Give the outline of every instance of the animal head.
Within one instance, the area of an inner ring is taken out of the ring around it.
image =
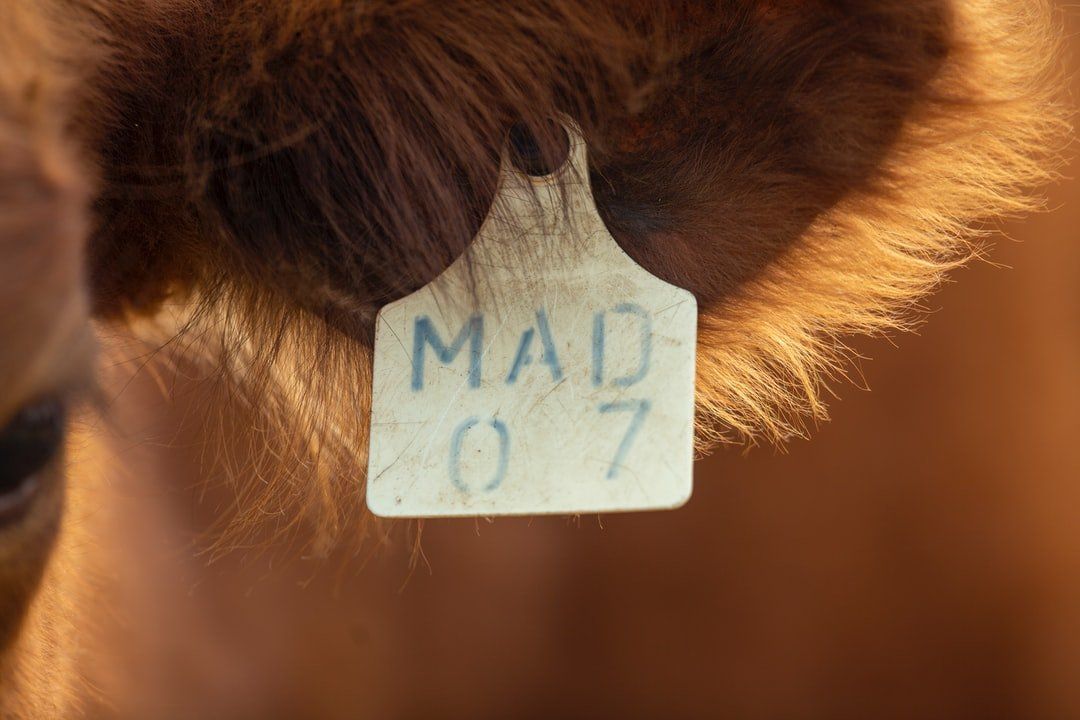
[[[1057,99],[1056,30],[1048,6],[1013,0],[737,1],[626,5],[605,0],[550,0],[524,3],[392,2],[57,0],[2,10],[20,23],[1,23],[0,70],[0,422],[5,498],[22,509],[0,518],[0,584],[21,589],[1,621],[11,628],[42,567],[60,515],[59,434],[66,400],[89,368],[88,312],[103,335],[133,337],[166,369],[202,375],[227,426],[205,472],[231,478],[240,502],[232,530],[254,533],[269,502],[285,529],[308,524],[315,547],[330,547],[361,526],[373,321],[379,307],[427,283],[459,255],[477,230],[493,195],[504,138],[515,123],[528,128],[541,161],[556,162],[561,148],[550,118],[569,115],[579,125],[590,150],[590,177],[599,212],[619,245],[651,273],[694,292],[699,306],[697,443],[783,441],[825,417],[826,381],[844,373],[846,335],[902,329],[918,319],[917,301],[973,253],[994,219],[1038,207],[1030,191],[1050,177],[1065,122]]]
[[[70,89],[54,65],[62,49],[55,46],[41,20],[18,4],[0,10],[0,146],[0,368],[0,558],[0,649],[9,646],[38,582],[59,527],[63,497],[63,448],[68,407],[90,387],[94,346],[90,324],[84,257],[87,232],[88,181],[77,159],[77,149],[67,137],[63,97]]]

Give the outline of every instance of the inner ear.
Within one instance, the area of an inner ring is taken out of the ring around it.
[[[595,201],[615,239],[645,268],[712,303],[723,299],[785,251],[815,219],[848,193],[875,181],[881,162],[943,63],[951,32],[948,2],[925,0],[919,3],[875,2],[852,8],[827,5],[735,9],[692,4],[628,16],[586,3],[503,15],[483,4],[458,12],[433,4],[424,23],[391,11],[372,26],[326,9],[289,15],[273,4],[259,17],[219,9],[211,22],[194,24],[183,13],[125,40],[135,48],[129,86],[107,89],[124,107],[124,117],[104,134],[104,163],[109,181],[91,263],[100,309],[129,304],[150,308],[176,287],[248,284],[327,317],[345,317],[357,307],[373,308],[426,284],[461,253],[486,214],[508,125],[516,159],[527,172],[549,172],[565,149],[565,136],[549,119],[565,112],[579,124],[589,145]],[[170,86],[169,97],[149,101],[150,88]]]

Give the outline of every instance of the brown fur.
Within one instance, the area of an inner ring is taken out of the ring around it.
[[[380,304],[421,286],[457,256],[477,227],[492,191],[501,139],[510,122],[565,112],[581,123],[593,154],[593,183],[601,213],[621,245],[651,272],[694,291],[702,308],[698,409],[701,448],[719,439],[776,441],[803,432],[805,418],[824,418],[821,378],[842,371],[843,335],[905,326],[913,320],[913,303],[968,254],[988,218],[1034,207],[1025,191],[1048,177],[1047,151],[1063,127],[1055,104],[1055,38],[1046,7],[1006,3],[911,2],[699,5],[692,3],[630,17],[604,2],[523,4],[512,11],[482,4],[283,3],[259,8],[233,1],[198,14],[186,4],[163,13],[149,29],[129,12],[112,22],[124,46],[101,82],[122,87],[116,118],[97,131],[106,174],[99,229],[91,241],[91,275],[99,310],[109,316],[153,313],[167,298],[187,304],[164,334],[185,330],[212,369],[233,364],[224,391],[266,411],[267,432],[291,440],[258,474],[279,478],[256,492],[238,471],[242,507],[287,518],[320,517],[323,533],[335,538],[361,494],[366,417],[371,323]],[[208,455],[226,463],[232,453],[222,446]]]
[[[973,252],[994,218],[1038,207],[1029,190],[1051,177],[1063,133],[1054,21],[1045,4],[1007,0],[681,3],[633,8],[599,0],[554,0],[513,4],[436,2],[57,0],[19,22],[49,35],[73,27],[51,52],[47,39],[28,49],[8,43],[6,67],[31,68],[78,88],[71,106],[54,99],[44,112],[0,123],[0,143],[41,137],[38,165],[54,154],[74,169],[72,146],[79,146],[86,170],[67,170],[65,205],[78,215],[84,183],[96,187],[87,244],[90,297],[110,359],[160,375],[165,390],[194,377],[207,394],[192,418],[201,428],[203,479],[228,483],[208,523],[226,531],[223,549],[294,535],[317,556],[361,533],[372,323],[379,306],[426,283],[460,253],[477,228],[492,194],[502,137],[519,118],[536,128],[556,112],[580,122],[590,147],[592,183],[601,214],[618,242],[649,271],[695,292],[701,309],[698,367],[698,439],[703,449],[718,441],[783,441],[824,416],[825,379],[843,373],[846,334],[907,327],[918,318],[916,301]],[[2,93],[10,108],[35,97],[18,73],[8,73]],[[3,210],[0,221],[33,222],[32,211]],[[24,287],[17,294],[54,300],[55,294]]]

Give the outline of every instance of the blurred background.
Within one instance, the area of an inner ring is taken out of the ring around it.
[[[423,528],[422,555],[411,564],[412,545],[399,535],[365,559],[348,558],[340,575],[324,572],[298,585],[294,575],[249,567],[261,579],[244,585],[244,602],[220,617],[218,633],[272,666],[280,696],[304,699],[267,710],[274,717],[355,717],[358,706],[372,718],[662,718],[831,719],[854,718],[1080,718],[1080,181],[1071,177],[1048,189],[1050,212],[1007,226],[986,263],[973,264],[926,303],[934,312],[919,333],[856,342],[867,389],[837,383],[831,421],[785,450],[725,448],[697,464],[694,496],[684,509],[668,512],[564,518],[428,521]],[[212,664],[208,653],[169,665],[165,684],[193,670],[223,678],[221,693],[240,696],[242,662]],[[1068,15],[1074,53],[1080,56],[1080,7]]]
[[[359,663],[304,675],[326,685],[327,697],[353,694],[377,717],[595,718],[1080,718],[1080,182],[1071,178],[1049,189],[1051,212],[1007,226],[987,262],[966,269],[927,303],[934,312],[920,333],[858,343],[867,390],[837,384],[831,421],[785,450],[725,448],[697,464],[694,497],[682,511],[569,519],[428,521],[423,531],[423,557],[410,575],[407,548],[400,543],[377,554],[353,582],[364,585],[354,627],[341,629],[339,618],[297,617],[296,632],[324,634],[317,656],[292,660],[309,669]],[[1077,10],[1071,10],[1071,37],[1080,29]]]

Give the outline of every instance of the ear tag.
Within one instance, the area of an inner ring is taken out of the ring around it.
[[[688,501],[691,491],[697,301],[691,293],[652,276],[622,251],[599,218],[589,185],[585,143],[573,127],[565,127],[571,144],[565,165],[550,176],[532,177],[517,170],[504,152],[499,188],[489,213],[465,254],[426,287],[383,308],[377,317],[367,497],[369,509],[378,516],[413,517],[576,513],[674,508]]]

